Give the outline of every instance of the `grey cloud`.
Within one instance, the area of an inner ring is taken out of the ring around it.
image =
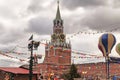
[[[1,34],[0,40],[0,44],[7,44],[12,43],[19,39],[23,37],[23,33],[25,32],[20,32],[17,30],[13,30],[7,31],[3,30],[5,31]]]
[[[94,30],[100,31],[98,30],[106,31],[110,31],[114,29],[120,30],[120,14],[119,16],[120,12],[120,9],[116,8],[106,7],[100,7],[96,8],[92,10],[87,9],[86,13],[81,17],[80,16],[82,15],[74,15],[74,12],[72,16],[70,14],[70,18],[69,16],[64,18],[65,19],[64,24],[65,32],[67,33],[71,33],[79,31],[83,31],[84,29],[84,31],[89,29]]]
[[[4,26],[0,21],[0,34],[3,34],[4,30]]]
[[[16,67],[21,65],[23,63],[9,59],[5,58],[7,59],[0,59],[0,66],[3,67],[12,67],[15,66],[13,67],[17,66]]]
[[[105,7],[101,8],[95,9],[97,10],[93,13],[92,14],[88,13],[80,22],[80,23],[82,26],[86,26],[92,29],[97,30],[108,30],[108,31],[114,28],[120,27],[120,17],[119,13],[120,15],[120,10],[110,8],[106,8]],[[79,22],[78,23],[79,25]]]
[[[38,13],[46,10],[50,10],[50,7],[52,10],[54,3],[55,5],[57,1],[53,0],[47,0],[49,1],[43,0],[31,0],[31,1],[28,7],[27,8],[28,14],[29,12],[34,13]],[[47,4],[47,5],[46,6],[46,4]]]
[[[120,7],[120,0],[113,0],[113,7],[118,8]]]
[[[81,19],[83,18],[79,17],[82,15],[74,15],[74,12],[72,15],[65,17],[64,18],[64,32],[68,34],[74,33],[79,31],[83,31],[84,29],[84,31],[88,29],[87,28],[82,26],[81,23]],[[76,13],[75,12],[75,14],[76,14]]]
[[[4,53],[5,52],[9,52],[15,48],[16,46],[16,44],[0,44],[0,51]]]
[[[52,22],[53,21],[48,18],[36,17],[38,18],[31,19],[29,22],[29,27],[26,31],[30,32],[34,32],[37,33],[41,35],[47,34],[51,34],[52,30],[52,25],[53,27]]]
[[[31,0],[31,1],[27,9],[29,13],[30,12],[34,13],[38,12],[44,8],[41,6],[44,1],[45,0]]]
[[[41,9],[40,2],[40,0],[31,0],[31,2],[29,6],[28,5],[28,10],[32,12],[35,12]]]
[[[78,7],[93,7],[106,5],[106,4],[108,0],[62,0],[62,2],[63,6],[64,6],[69,9],[74,9]]]
[[[67,33],[73,33],[77,31],[75,30],[81,30],[79,28],[81,27],[77,25],[79,24],[74,24],[77,22],[79,23],[79,19],[78,21],[74,19],[74,17],[69,18],[71,17],[67,17],[66,19],[65,17],[64,24],[64,32]]]
[[[4,19],[16,19],[17,17],[17,16],[14,11],[15,10],[10,7],[6,6],[0,6],[0,17]]]

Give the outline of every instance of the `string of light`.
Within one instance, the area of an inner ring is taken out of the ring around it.
[[[85,59],[89,59],[87,58],[91,59],[96,58],[97,59],[104,58],[101,56],[95,56],[97,57],[93,56],[89,57],[85,56],[71,56],[71,58],[80,59],[78,58]],[[0,53],[0,55],[2,55],[12,59],[16,59],[22,62],[24,61],[28,61],[29,60],[23,59],[21,59],[17,57],[14,57],[10,55],[2,53]],[[42,57],[46,55],[41,55]],[[63,56],[58,56],[61,57]],[[65,56],[68,57],[70,56]]]
[[[116,31],[120,28],[118,27],[116,28],[114,28],[108,31],[99,31],[93,32],[89,32],[85,31],[87,32],[81,31],[79,31],[75,33],[71,34],[72,35],[66,38],[68,39],[73,38],[75,36],[79,34],[97,34],[105,32],[111,32]],[[85,57],[81,56],[83,57],[79,56],[75,57],[77,56],[72,56],[72,58],[94,58],[92,57],[98,58],[102,58],[102,56],[100,56],[88,54],[81,53],[77,51],[72,51],[73,54],[85,55],[83,56]],[[22,46],[16,45],[13,49],[5,52],[6,53],[14,53],[20,55],[24,55],[27,53],[15,52],[16,47],[17,48],[26,48],[28,47],[24,47]],[[21,61],[25,61],[25,60],[17,58],[18,57],[14,57],[3,53],[0,53],[1,55],[6,56],[10,58],[19,59]],[[43,39],[39,42],[48,41],[50,40],[44,39]],[[89,56],[93,56],[91,57],[86,57],[86,55]],[[45,43],[41,43],[41,44],[46,45]]]

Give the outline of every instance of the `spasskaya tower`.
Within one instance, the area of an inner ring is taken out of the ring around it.
[[[45,50],[45,56],[43,64],[44,63],[52,64],[61,65],[70,65],[71,63],[71,43],[66,41],[66,35],[64,34],[64,30],[63,21],[61,17],[59,6],[59,0],[58,2],[57,11],[55,19],[53,21],[53,34],[51,36],[51,41],[46,43]]]

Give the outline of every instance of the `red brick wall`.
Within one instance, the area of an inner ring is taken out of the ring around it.
[[[60,61],[61,65],[65,65],[63,64],[67,65],[70,65],[71,63],[71,51],[69,50],[63,50],[60,54],[59,63]]]
[[[45,59],[44,58],[44,63],[57,64],[61,65],[65,64],[70,65],[71,63],[71,51],[69,50],[64,50],[61,48],[54,48],[56,49],[52,48],[49,48],[49,51],[46,50]]]
[[[77,65],[78,69],[78,72],[84,75],[88,76],[94,76],[92,75],[97,76],[106,77],[106,64],[104,63],[93,63],[91,64],[83,64]],[[120,76],[120,64],[112,63],[110,63],[110,67],[109,71],[111,78],[113,75],[117,75]],[[84,74],[83,73],[83,72],[87,72]]]
[[[78,69],[78,72],[83,76],[89,77],[90,76],[94,77],[98,76],[102,77],[100,78],[106,78],[106,64],[104,63],[90,63],[88,64],[80,64],[76,65]],[[62,74],[69,71],[70,67],[70,65],[65,65],[67,66],[63,65],[61,65],[57,66],[59,65],[55,65],[49,64],[50,65],[44,64],[39,64],[39,70],[42,69],[43,69],[43,74],[45,70],[46,71],[48,72],[46,73],[50,72],[54,72],[56,74]],[[115,75],[118,76],[120,76],[120,64],[112,63],[110,65],[110,75],[111,77]],[[48,68],[45,67],[48,66]],[[87,73],[82,73],[85,72]],[[104,79],[100,79],[102,80]]]

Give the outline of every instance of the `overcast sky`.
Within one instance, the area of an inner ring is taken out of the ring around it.
[[[52,34],[53,22],[54,19],[56,14],[57,4],[57,0],[0,0],[0,35],[1,33],[0,40],[0,50],[3,51],[9,51],[16,47],[17,46],[15,45],[23,46],[27,46],[29,37],[33,34],[34,34],[36,40],[41,40],[45,39],[50,40],[50,35]],[[117,44],[120,40],[120,36],[119,34],[120,28],[120,0],[60,0],[60,10],[62,18],[64,21],[64,31],[68,38],[69,37],[79,31],[90,33],[96,32],[99,31],[109,31],[113,29],[116,29],[113,33],[117,39]],[[93,54],[97,55],[102,56],[102,54],[97,47],[99,38],[104,32],[103,33],[95,34],[84,34],[86,33],[79,34],[71,38],[70,38],[72,45],[72,49],[89,54]],[[3,60],[3,56],[0,56],[0,65],[3,66],[11,66],[9,62],[14,64],[15,66],[21,62],[5,57]],[[44,55],[44,45],[41,45],[39,49],[39,53]],[[19,52],[27,50],[19,47],[17,47],[18,48],[14,50]],[[111,53],[112,56],[118,56],[118,55],[115,51],[114,47],[112,52]],[[83,61],[84,63],[84,60],[78,59],[74,59],[75,63],[79,63]],[[86,59],[85,59],[85,61],[91,61]],[[91,60],[92,61],[95,59]]]

